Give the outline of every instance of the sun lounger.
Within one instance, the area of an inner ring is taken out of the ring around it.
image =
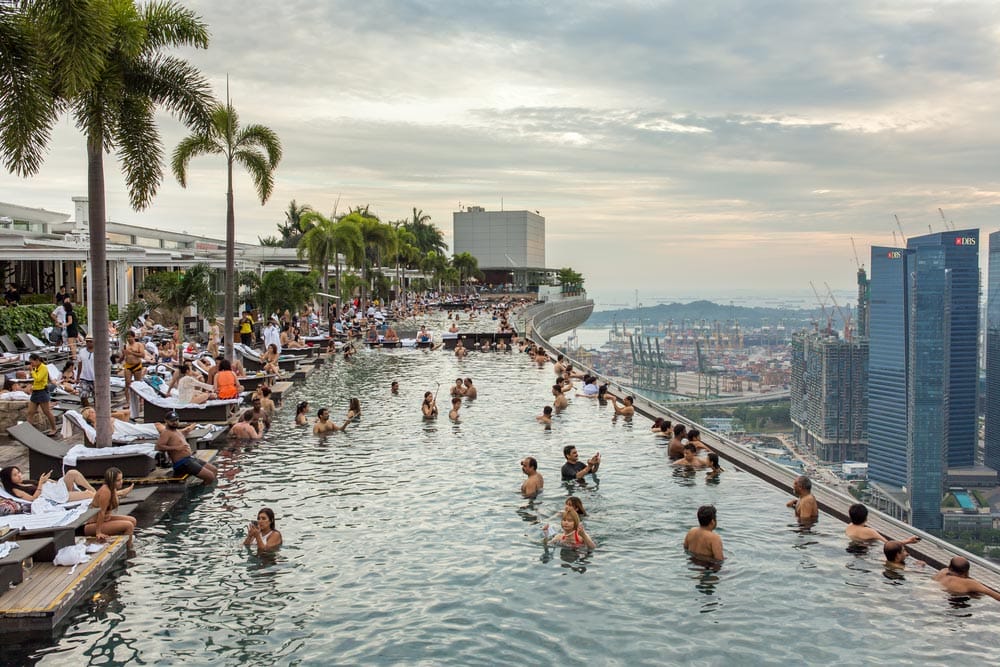
[[[237,342],[234,346],[234,350],[240,353],[243,360],[243,364],[247,371],[254,371],[263,370],[264,365],[259,354],[254,350]],[[279,356],[278,364],[279,370],[291,372],[295,370],[298,362],[296,358],[282,357]]]
[[[0,591],[6,591],[12,586],[16,586],[24,580],[25,571],[23,563],[29,559],[41,560],[38,555],[52,544],[52,538],[22,538],[16,536],[8,540],[11,545],[16,544],[17,548],[12,549],[7,555],[0,559]]]
[[[29,449],[29,470],[36,476],[48,470],[60,471],[64,469],[64,458],[74,446],[53,440],[27,422],[23,422],[7,429],[9,435]],[[142,477],[149,474],[155,467],[154,457],[140,453],[120,451],[112,455],[103,455],[98,458],[89,457],[77,458],[76,465],[66,465],[65,467],[76,467],[86,478],[101,478],[108,467],[119,467],[125,477]],[[96,452],[112,448],[89,448]]]
[[[143,399],[143,418],[146,423],[162,422],[170,411],[176,411],[182,422],[194,422],[198,423],[213,422],[223,422],[228,420],[230,410],[237,408],[242,402],[242,396],[234,399],[224,400],[210,400],[203,404],[191,404],[181,405],[175,397],[167,398],[160,395],[144,382],[140,381],[131,382],[131,390],[138,396]]]
[[[37,562],[51,562],[60,548],[74,544],[76,532],[97,515],[98,510],[87,505],[65,510],[40,514],[14,514],[0,517],[0,526],[7,526],[17,529],[16,541],[23,539],[48,538],[52,542],[38,551],[34,557]]]

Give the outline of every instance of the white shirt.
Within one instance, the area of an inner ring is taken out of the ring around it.
[[[54,309],[53,314],[59,327],[66,327],[66,313],[65,309],[63,305],[59,305],[58,307]]]
[[[94,382],[95,378],[94,363],[94,352],[84,348],[77,351],[77,356],[80,370],[79,375],[79,379]]]
[[[178,403],[182,405],[186,405],[191,403],[195,394],[196,389],[201,388],[201,389],[210,390],[215,389],[211,386],[200,382],[190,375],[187,375],[179,379],[177,386],[178,390]]]
[[[269,345],[274,344],[280,354],[282,350],[280,339],[280,334],[277,325],[270,323],[262,330],[265,348],[269,347]]]

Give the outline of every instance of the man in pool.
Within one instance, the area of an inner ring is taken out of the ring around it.
[[[330,418],[330,414],[328,408],[321,408],[317,414],[317,420],[315,423],[313,431],[315,435],[342,430]]]
[[[684,549],[696,558],[720,562],[724,560],[723,542],[720,536],[714,532],[717,525],[716,516],[716,508],[712,505],[702,505],[697,511],[699,526],[691,528],[685,536],[683,544]]]
[[[394,395],[398,395],[399,393],[399,382],[395,380],[391,382],[390,391],[393,396]]]
[[[884,543],[890,541],[876,530],[866,525],[868,514],[868,510],[866,506],[857,502],[849,508],[849,515],[851,523],[845,528],[845,533],[850,540],[858,542],[867,542],[880,541]],[[911,536],[900,542],[903,544],[910,544],[918,542],[920,538],[915,536]]]
[[[631,419],[635,412],[633,404],[634,400],[632,396],[625,396],[622,400],[622,405],[619,405],[617,397],[613,394],[607,393],[608,398],[610,398],[615,412],[615,418],[621,416],[626,419]]]
[[[202,461],[193,455],[190,447],[182,432],[177,413],[172,411],[166,417],[164,430],[160,434],[154,449],[167,453],[172,463],[175,476],[194,475],[208,483],[214,482],[217,474],[217,468],[210,463]]]
[[[793,484],[793,492],[797,497],[787,502],[785,506],[793,508],[797,519],[801,522],[815,522],[818,518],[818,505],[811,491],[811,481],[808,477],[803,475],[796,478]]]
[[[1000,593],[974,579],[969,576],[970,564],[965,557],[955,556],[950,561],[948,567],[941,570],[934,576],[934,580],[940,583],[947,592],[954,595],[986,595],[1000,601]]]
[[[552,386],[552,394],[554,398],[553,403],[553,408],[559,410],[565,409],[568,405],[568,400],[564,394],[562,384],[557,383]]]
[[[566,460],[561,470],[562,481],[582,480],[587,474],[596,473],[601,463],[601,457],[599,452],[589,459],[586,465],[579,460],[579,455],[575,446],[571,445],[564,446],[564,456]]]
[[[528,477],[521,485],[521,494],[527,498],[534,498],[543,490],[544,482],[542,475],[538,471],[537,459],[531,457],[527,457],[520,462],[522,472]]]
[[[230,438],[241,440],[253,440],[260,439],[263,435],[263,430],[259,421],[255,419],[253,410],[247,410],[242,413],[238,422],[231,427],[229,434]]]
[[[686,427],[679,423],[673,426],[673,437],[668,445],[668,458],[672,461],[683,457],[684,453],[684,437],[686,433]]]
[[[550,406],[544,406],[542,414],[535,417],[536,421],[543,424],[547,426],[551,426],[552,422],[552,416],[553,408]]]
[[[469,399],[476,399],[478,395],[477,388],[473,385],[473,381],[471,377],[466,377],[464,381],[464,396]]]
[[[886,559],[885,566],[894,570],[905,570],[906,561],[909,555],[903,542],[893,540],[885,543],[883,547],[884,555]],[[916,560],[915,564],[921,567],[925,565],[924,561]]]
[[[697,456],[697,448],[691,443],[684,444],[684,457],[672,462],[671,465],[676,466],[687,466],[693,468],[703,468],[709,465],[707,461]]]

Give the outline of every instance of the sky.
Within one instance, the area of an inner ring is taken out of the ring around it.
[[[1000,95],[1000,2],[905,0],[656,2],[652,0],[515,2],[470,0],[389,2],[203,0],[184,3],[205,19],[212,34],[209,49],[178,52],[202,70],[222,97],[228,74],[233,102],[244,123],[262,123],[277,131],[285,149],[272,198],[262,207],[245,173],[235,177],[238,240],[249,242],[274,233],[292,198],[327,214],[365,203],[385,221],[410,217],[413,207],[424,210],[451,242],[451,214],[462,206],[538,210],[546,219],[548,266],[580,270],[591,291],[710,294],[734,291],[810,293],[809,281],[850,291],[857,269],[850,239],[867,267],[870,244],[892,245],[897,214],[907,237],[944,229],[939,209],[958,227],[997,231],[1000,200],[997,105]],[[186,190],[168,172],[151,208],[132,212],[114,159],[106,162],[109,217],[118,222],[224,237],[226,167],[219,156],[193,160]],[[69,118],[61,120],[40,174],[27,180],[0,172],[0,201],[72,213],[71,196],[86,194],[85,143]],[[166,114],[160,124],[168,155],[187,131]]]

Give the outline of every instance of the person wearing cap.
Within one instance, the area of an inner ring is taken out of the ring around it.
[[[163,451],[167,453],[172,463],[175,476],[194,475],[208,483],[215,482],[217,474],[217,468],[210,463],[201,460],[194,456],[180,426],[179,416],[172,410],[167,416],[165,422],[165,429],[161,432],[155,447],[156,451]]]
[[[87,335],[85,341],[85,348],[77,351],[77,373],[79,393],[82,403],[86,406],[89,399],[94,393],[94,383],[95,379],[94,370],[94,344],[92,336]]]

